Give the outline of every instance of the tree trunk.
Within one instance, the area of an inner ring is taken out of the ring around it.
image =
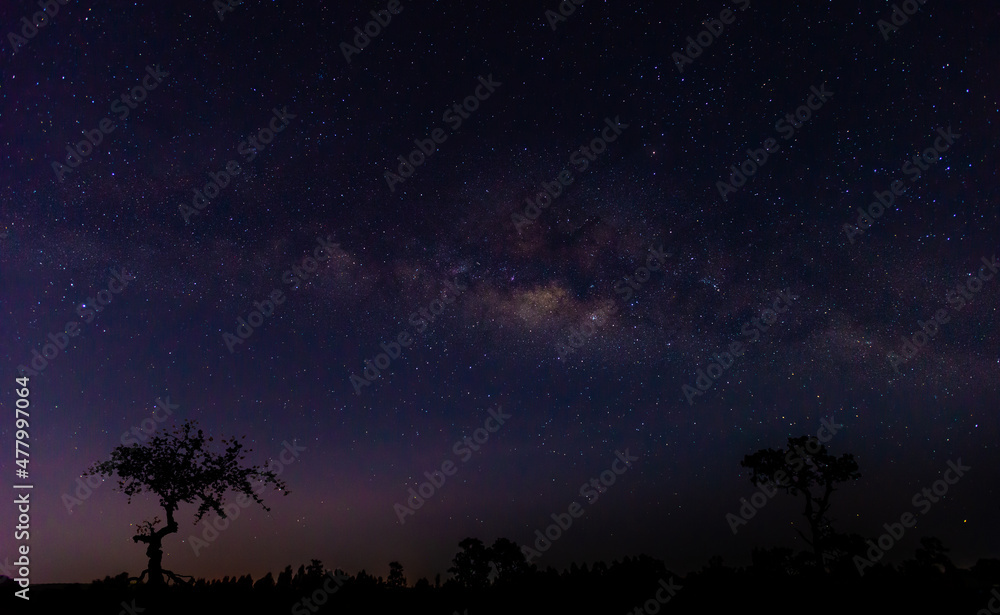
[[[160,537],[153,535],[150,540],[145,554],[149,557],[149,561],[147,569],[149,576],[148,584],[152,587],[162,587],[165,583],[162,566],[162,541]]]
[[[823,538],[820,527],[819,520],[814,521],[810,519],[811,531],[813,538],[813,545],[817,570],[821,573],[825,571],[823,556],[823,550],[822,546]]]
[[[153,587],[161,587],[165,586],[164,572],[162,565],[162,539],[169,534],[177,532],[178,526],[173,517],[173,513],[176,507],[168,505],[166,509],[167,524],[158,531],[153,532],[150,526],[150,534],[139,534],[133,537],[133,541],[147,543],[146,555],[149,559],[148,567],[144,573],[149,575],[148,586]]]

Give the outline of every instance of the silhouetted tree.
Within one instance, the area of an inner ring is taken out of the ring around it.
[[[275,582],[272,574],[269,570],[266,575],[253,584],[254,591],[265,593],[272,591],[275,587]]]
[[[456,582],[465,588],[478,589],[486,587],[489,582],[488,578],[491,570],[490,563],[490,555],[489,551],[480,540],[470,537],[460,541],[459,546],[462,550],[456,554],[453,560],[453,566],[447,570],[454,575]]]
[[[804,515],[809,526],[810,534],[809,538],[796,528],[797,533],[813,548],[816,567],[822,571],[824,567],[824,539],[829,538],[833,532],[829,515],[831,494],[836,491],[835,484],[859,478],[858,467],[853,455],[845,453],[838,458],[829,454],[823,444],[814,436],[803,436],[796,438],[788,438],[788,450],[772,449],[762,449],[751,455],[746,455],[740,465],[751,470],[751,480],[756,486],[768,485],[793,496],[803,495],[804,501]]]
[[[325,575],[325,570],[321,560],[311,558],[309,566],[305,570],[305,580],[306,586],[310,589],[318,588],[322,585]]]
[[[487,556],[492,570],[495,566],[495,578],[493,582],[506,583],[522,579],[529,574],[531,569],[521,549],[517,544],[506,538],[498,538],[488,550]]]
[[[293,579],[292,585],[296,592],[300,592],[304,590],[306,586],[306,570],[304,565],[300,565]]]
[[[286,591],[291,590],[292,586],[293,571],[291,565],[286,565],[285,569],[279,574],[276,586],[279,591]]]
[[[236,585],[241,592],[247,592],[251,590],[253,586],[253,581],[251,575],[247,574],[239,578]]]
[[[403,567],[397,560],[389,563],[390,572],[387,579],[387,583],[390,587],[399,588],[406,588],[406,580],[403,573]]]
[[[83,475],[119,476],[117,490],[126,494],[130,504],[133,496],[145,492],[155,493],[166,514],[166,524],[157,530],[158,518],[143,523],[132,541],[147,543],[148,566],[139,577],[140,582],[148,572],[150,586],[163,586],[165,573],[176,582],[181,582],[177,575],[162,568],[162,540],[166,536],[179,530],[174,515],[181,503],[197,503],[196,524],[210,509],[225,519],[224,496],[231,490],[248,496],[269,511],[251,485],[251,480],[260,480],[272,484],[287,495],[284,484],[272,470],[262,470],[259,466],[243,467],[239,462],[245,458],[241,443],[234,438],[221,441],[226,450],[221,454],[208,450],[205,445],[214,438],[206,438],[194,421],[187,420],[171,433],[165,431],[157,432],[142,444],[120,445],[112,451],[110,460],[93,464]]]

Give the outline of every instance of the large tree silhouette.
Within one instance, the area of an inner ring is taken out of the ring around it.
[[[93,464],[83,475],[119,476],[117,490],[126,494],[130,504],[134,495],[150,491],[157,495],[166,515],[166,525],[156,530],[159,518],[144,522],[132,541],[147,543],[148,566],[139,578],[140,582],[148,573],[150,586],[164,586],[164,573],[176,582],[180,582],[178,575],[162,568],[162,540],[166,536],[179,530],[174,515],[181,503],[197,503],[196,523],[210,510],[225,519],[224,498],[230,491],[250,497],[266,510],[270,510],[252,487],[251,481],[263,481],[288,495],[285,484],[272,470],[264,470],[259,466],[243,467],[240,462],[245,459],[243,444],[235,438],[220,441],[225,451],[218,453],[210,449],[213,437],[206,437],[195,421],[187,420],[171,432],[159,431],[142,444],[120,445],[112,451],[110,460]]]
[[[491,554],[480,539],[469,537],[459,543],[461,550],[453,557],[453,566],[448,569],[458,583],[466,588],[481,589],[489,585],[490,581],[489,577],[491,570]]]
[[[516,582],[526,577],[531,572],[532,566],[528,564],[520,546],[508,539],[500,537],[496,539],[492,546],[488,550],[488,555],[490,559],[491,571],[489,577],[493,583],[509,583]]]
[[[829,515],[831,494],[836,491],[835,484],[859,478],[858,466],[852,454],[844,454],[839,457],[830,456],[823,444],[814,436],[803,436],[796,438],[788,438],[787,450],[773,449],[763,449],[744,457],[740,465],[751,470],[750,480],[757,486],[766,485],[796,497],[801,494],[804,499],[803,514],[808,522],[810,537],[806,536],[796,528],[797,533],[813,548],[817,568],[823,571],[825,548],[833,535],[832,521]]]

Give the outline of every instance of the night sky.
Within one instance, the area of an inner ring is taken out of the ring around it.
[[[998,27],[1000,10],[985,3],[928,1],[896,28],[888,2],[581,2],[532,2],[312,3],[242,2],[113,3],[71,0],[32,37],[17,41],[37,2],[5,2],[0,10],[0,180],[0,372],[3,376],[0,468],[9,490],[14,478],[14,380],[24,366],[31,374],[32,582],[84,582],[146,567],[144,548],[131,542],[137,524],[158,513],[154,496],[127,501],[108,481],[88,494],[76,478],[126,439],[191,418],[216,438],[247,435],[253,464],[280,457],[289,494],[263,493],[271,512],[245,507],[212,542],[188,505],[179,512],[180,531],[164,540],[164,567],[193,576],[259,575],[319,558],[328,566],[386,576],[390,560],[400,560],[410,581],[445,573],[463,537],[507,538],[526,546],[575,501],[585,513],[533,564],[557,567],[647,553],[679,571],[698,569],[717,553],[729,564],[747,564],[753,546],[803,547],[801,503],[779,494],[734,535],[725,517],[755,492],[742,456],[837,423],[827,449],[856,455],[862,477],[833,496],[837,528],[871,537],[915,508],[919,522],[888,555],[889,562],[911,557],[922,536],[939,536],[959,566],[1000,554],[997,520],[1000,279],[992,273],[1000,236]],[[910,501],[958,460],[971,470],[926,512]],[[413,515],[397,512],[443,463],[453,471]],[[14,555],[15,505],[0,506],[0,560]],[[38,354],[52,340],[66,345],[39,370]],[[603,475],[616,481],[588,500],[589,482]],[[922,324],[933,336],[904,349]]]

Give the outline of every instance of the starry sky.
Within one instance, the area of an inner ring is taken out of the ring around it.
[[[754,493],[742,456],[820,430],[824,418],[842,425],[826,447],[856,456],[863,477],[834,495],[836,527],[874,537],[957,459],[972,468],[890,553],[890,561],[912,556],[921,535],[940,536],[960,566],[1000,554],[996,515],[1000,283],[968,280],[998,253],[998,56],[995,45],[1000,10],[985,3],[928,2],[896,28],[891,2],[616,2],[548,2],[298,3],[109,3],[69,2],[31,38],[15,38],[37,3],[3,3],[0,61],[0,330],[4,407],[12,410],[20,367],[31,369],[32,582],[79,582],[145,568],[144,548],[131,542],[137,524],[158,512],[151,496],[127,502],[108,482],[87,491],[76,480],[91,463],[107,458],[128,431],[193,419],[214,436],[247,436],[254,464],[283,455],[288,495],[264,492],[272,512],[247,507],[205,547],[191,507],[180,509],[180,532],[164,540],[164,567],[196,576],[259,575],[319,557],[328,567],[386,575],[389,560],[401,561],[411,582],[446,570],[463,537],[507,538],[525,546],[574,501],[586,511],[535,563],[543,568],[648,553],[680,571],[700,568],[715,553],[739,565],[756,545],[802,548],[800,504],[779,495],[734,536],[725,518]],[[455,471],[412,515],[398,516],[398,504],[447,461]],[[580,487],[611,469],[624,451],[638,459],[592,502]],[[942,309],[950,316],[931,339],[903,362],[904,341]],[[13,411],[0,425],[3,482],[15,484]],[[39,371],[30,361],[72,321],[76,335]],[[702,391],[695,382],[736,341],[745,350]],[[0,506],[0,559],[12,554],[15,507]],[[862,229],[855,227],[878,193],[894,202]],[[357,34],[390,4],[398,11],[370,37]]]

